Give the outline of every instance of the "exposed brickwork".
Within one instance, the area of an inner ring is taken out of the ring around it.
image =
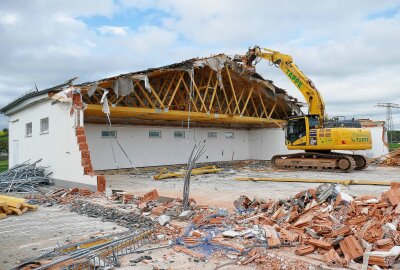
[[[97,191],[100,192],[105,192],[106,186],[106,179],[104,175],[98,175],[97,178]]]
[[[85,175],[90,175],[95,176],[94,173],[90,155],[90,151],[89,151],[84,127],[76,127],[75,132],[75,134],[77,138],[77,142],[79,146],[79,149],[81,153],[81,166],[83,167],[83,171]],[[105,176],[97,176],[97,191],[102,192],[106,191],[105,190],[106,184],[106,180]]]

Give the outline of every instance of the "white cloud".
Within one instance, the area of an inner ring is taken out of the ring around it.
[[[14,25],[16,24],[18,20],[18,16],[16,14],[4,13],[5,14],[0,13],[0,24],[7,25]]]
[[[2,60],[0,67],[0,107],[37,84],[40,90],[78,76],[81,82],[98,79],[116,74],[164,65],[191,58],[224,52],[228,54],[244,53],[248,47],[256,44],[291,54],[300,68],[314,81],[324,97],[329,115],[366,116],[384,120],[384,112],[372,106],[377,102],[400,102],[398,91],[400,67],[400,52],[397,47],[400,42],[400,13],[388,18],[367,19],[369,15],[395,7],[396,2],[385,0],[380,1],[364,0],[348,1],[344,0],[332,1],[306,0],[293,2],[288,0],[221,1],[205,0],[152,0],[147,1],[129,0],[62,0],[58,1],[48,0],[14,1],[0,1],[0,35],[2,39],[0,46],[0,56]],[[294,96],[302,99],[300,94],[281,72],[262,62],[257,66],[258,71]],[[138,12],[130,23],[127,19],[121,23],[120,19],[131,15],[132,11]],[[400,114],[395,114],[395,123],[400,121]],[[159,15],[155,20],[150,20],[152,14]]]
[[[100,34],[105,35],[124,36],[128,35],[129,28],[128,27],[116,26],[111,26],[105,25],[98,28],[96,29],[98,30]]]

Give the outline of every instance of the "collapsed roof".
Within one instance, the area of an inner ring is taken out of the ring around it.
[[[165,124],[172,125],[190,121],[195,125],[217,125],[227,127],[259,128],[264,127],[280,127],[288,116],[302,114],[300,109],[301,103],[277,86],[270,80],[265,79],[259,74],[243,68],[242,64],[224,54],[220,54],[204,58],[195,58],[162,67],[133,72],[72,86],[81,93],[83,102],[86,103],[84,116],[87,123],[103,123],[106,116],[104,112],[108,113],[113,123],[124,124]],[[47,94],[51,96],[72,85],[72,81],[41,91],[31,92],[15,100],[0,110],[5,113],[22,102],[38,95]]]
[[[104,123],[104,110],[109,111],[112,119],[120,123],[128,123],[153,121],[189,121],[201,123],[225,124],[250,127],[277,126],[285,122],[283,119],[293,114],[301,114],[299,102],[269,80],[264,79],[261,75],[244,69],[241,64],[224,54],[220,54],[211,57],[190,59],[182,62],[157,68],[151,68],[146,70],[124,74],[92,82],[85,83],[75,86],[80,88],[84,102],[88,105],[85,112],[85,122],[99,122]]]

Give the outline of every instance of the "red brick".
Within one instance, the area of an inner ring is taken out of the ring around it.
[[[88,144],[86,143],[79,143],[79,149],[80,151],[84,150],[88,150]]]
[[[400,189],[391,189],[386,192],[386,194],[388,199],[391,204],[395,206],[400,203]]]
[[[93,173],[93,167],[91,165],[87,165],[83,167],[84,169],[84,174],[88,174]]]
[[[176,245],[172,247],[174,248],[173,249],[178,252],[182,252],[190,256],[197,258],[201,260],[205,260],[206,259],[205,255],[202,254],[194,251],[182,246],[178,246]]]
[[[153,201],[158,199],[159,195],[156,189],[153,190],[143,195],[143,199],[142,201],[144,202]]]
[[[92,164],[90,158],[82,158],[81,161],[81,165],[84,166],[91,165]]]
[[[328,266],[334,267],[336,268],[340,268],[344,266],[344,261],[340,258],[338,254],[334,249],[330,249],[329,251],[324,254],[325,261],[326,261]]]
[[[309,244],[319,247],[323,249],[330,249],[332,245],[331,243],[321,240],[314,239],[310,238],[312,239],[308,239],[307,242]]]
[[[90,151],[88,150],[82,150],[81,153],[81,158],[84,159],[85,158],[89,158],[90,160]]]
[[[345,237],[339,244],[343,254],[349,256],[349,258],[353,259],[353,260],[359,257],[363,256],[364,252],[362,247],[357,239],[352,235]]]
[[[97,178],[97,191],[99,192],[103,192],[105,191],[106,183],[106,177],[103,175],[98,175]]]
[[[86,143],[86,136],[84,135],[81,135],[77,136],[77,142],[78,144],[82,143]]]
[[[82,127],[76,127],[76,136],[85,135],[85,129]]]
[[[396,182],[391,182],[391,189],[399,189],[400,187],[400,181],[394,181]]]
[[[296,254],[301,256],[313,253],[316,249],[315,246],[311,245],[305,245],[307,246],[303,246],[296,248],[295,252]]]
[[[210,241],[214,244],[215,244],[223,246],[229,247],[236,250],[240,252],[243,252],[245,249],[245,247],[241,245],[236,243],[232,243],[227,241],[223,241],[225,240],[218,237],[216,237]]]

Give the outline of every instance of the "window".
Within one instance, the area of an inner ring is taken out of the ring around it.
[[[28,123],[27,123],[25,127],[25,136],[28,137],[32,136],[32,122]]]
[[[149,138],[161,138],[161,131],[159,130],[150,130],[149,133]]]
[[[115,130],[111,131],[101,131],[101,137],[104,138],[117,138],[117,131]]]
[[[217,132],[208,132],[208,138],[211,138],[216,139],[217,137]]]
[[[185,131],[174,131],[174,138],[185,138]]]
[[[40,119],[40,134],[44,134],[49,132],[49,119],[48,117],[46,118]]]
[[[226,139],[234,139],[234,132],[227,132],[225,133]]]

